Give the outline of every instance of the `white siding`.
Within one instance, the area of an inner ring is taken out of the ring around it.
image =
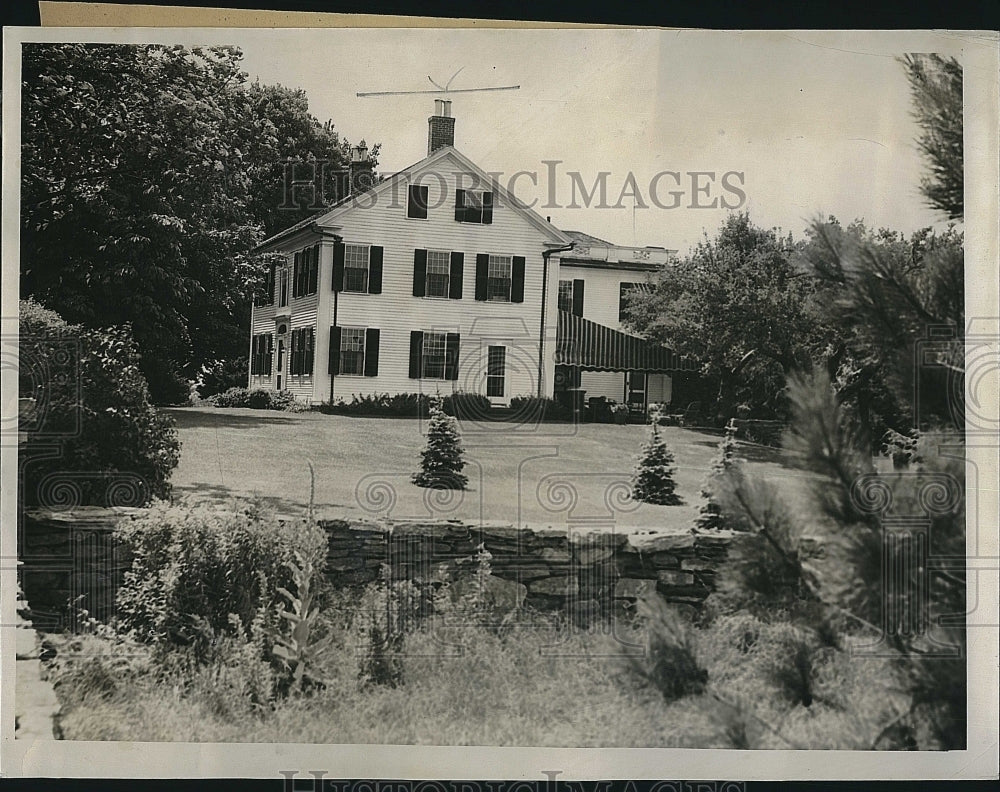
[[[287,388],[300,397],[315,402],[329,400],[328,346],[330,325],[376,328],[380,330],[379,372],[377,377],[337,376],[333,382],[334,397],[349,400],[355,394],[468,391],[484,394],[487,346],[506,345],[506,398],[537,393],[544,243],[551,241],[543,231],[516,211],[495,201],[492,224],[458,223],[454,217],[456,188],[474,188],[469,175],[453,159],[438,159],[434,177],[420,181],[428,186],[428,219],[406,218],[406,187],[399,188],[397,201],[390,190],[372,205],[360,205],[331,219],[330,228],[346,242],[383,246],[382,294],[332,293],[332,243],[325,242],[321,258],[318,295],[291,301],[290,329],[311,325],[316,327],[315,377],[311,378],[282,378]],[[459,374],[457,381],[409,379],[410,331],[460,332]],[[463,299],[413,297],[414,249],[457,251],[464,253]],[[524,302],[517,303],[475,301],[476,255],[484,253],[525,257]],[[555,331],[555,277],[558,267],[553,265],[547,323],[545,390],[551,396]],[[251,333],[274,332],[275,308],[270,306],[256,309]],[[305,230],[286,242],[289,253],[319,239]]]
[[[574,265],[570,263],[561,263],[559,279],[563,280],[582,279],[584,283],[583,318],[587,319],[615,329],[623,329],[619,319],[620,283],[654,283],[655,273],[642,270],[629,270],[618,268],[599,268]]]

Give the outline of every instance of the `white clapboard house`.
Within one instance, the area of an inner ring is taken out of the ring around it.
[[[563,232],[523,204],[455,148],[450,102],[438,100],[429,121],[427,157],[373,186],[365,148],[352,151],[351,196],[263,242],[257,252],[279,254],[270,269],[265,297],[255,302],[251,326],[249,387],[289,391],[306,402],[319,403],[369,394],[473,392],[485,395],[499,407],[515,396],[555,396],[571,388],[620,401],[670,401],[672,371],[685,367],[669,350],[620,331],[624,292],[644,286],[672,252],[659,248],[622,248],[576,232]]]

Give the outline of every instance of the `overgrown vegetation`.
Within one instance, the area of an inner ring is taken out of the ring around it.
[[[71,324],[31,299],[19,303],[19,345],[18,396],[22,406],[18,425],[23,438],[20,454],[31,461],[23,468],[23,505],[62,507],[73,505],[142,505],[152,497],[165,497],[170,493],[169,477],[179,460],[179,443],[172,419],[152,406],[135,344],[127,328],[88,330]],[[51,447],[58,446],[59,454],[51,454]]]
[[[664,602],[653,589],[640,593],[633,614],[617,616],[614,630],[581,630],[557,613],[543,613],[497,599],[488,548],[481,546],[469,562],[438,570],[430,579],[393,579],[390,569],[363,590],[326,588],[300,550],[286,570],[285,585],[259,586],[252,602],[242,602],[238,576],[249,555],[211,551],[204,556],[179,546],[192,536],[177,529],[180,523],[194,525],[210,546],[236,526],[234,548],[302,544],[302,524],[287,532],[250,507],[223,513],[201,507],[181,512],[162,508],[157,519],[173,525],[172,566],[200,596],[189,607],[207,613],[200,650],[155,628],[145,636],[141,627],[93,625],[91,634],[50,641],[49,671],[63,705],[62,726],[69,739],[433,743],[443,744],[759,748],[844,748],[890,747],[880,736],[907,698],[890,686],[899,680],[888,658],[856,658],[775,610],[759,616],[743,611],[718,614],[703,624]],[[159,587],[130,580],[133,595],[149,601],[146,614],[160,610]],[[223,619],[221,613],[234,606],[256,613],[247,626],[237,612]],[[263,564],[275,576],[283,572],[273,557]],[[216,575],[220,562],[231,569],[230,575]]]

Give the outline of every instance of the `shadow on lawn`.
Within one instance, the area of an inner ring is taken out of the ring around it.
[[[175,419],[178,428],[216,427],[221,428],[251,428],[264,425],[285,425],[295,423],[296,419],[293,415],[277,411],[257,410],[236,411],[227,409],[211,408],[173,407],[175,408],[161,408]]]

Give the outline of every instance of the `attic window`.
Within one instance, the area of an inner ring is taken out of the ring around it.
[[[427,211],[428,205],[428,188],[426,185],[410,184],[408,191],[407,218],[426,219],[428,215]]]
[[[459,222],[485,224],[492,224],[493,208],[493,193],[486,191],[475,191],[458,189],[456,193],[455,220]]]

